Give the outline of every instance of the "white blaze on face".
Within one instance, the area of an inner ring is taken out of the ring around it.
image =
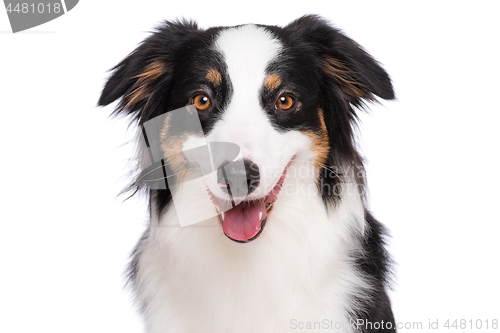
[[[222,55],[227,67],[229,78],[233,88],[233,92],[230,101],[221,118],[207,137],[208,141],[231,142],[239,145],[241,152],[240,157],[249,159],[259,167],[261,177],[259,186],[248,198],[257,198],[267,195],[277,183],[284,169],[291,159],[300,148],[309,147],[309,138],[297,131],[279,132],[273,127],[269,118],[260,103],[260,95],[267,75],[266,70],[270,63],[277,59],[282,48],[281,42],[269,32],[262,28],[251,24],[222,31],[215,43],[215,47]],[[209,184],[210,189],[215,195],[225,196],[214,184]]]

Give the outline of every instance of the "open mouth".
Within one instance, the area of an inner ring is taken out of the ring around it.
[[[288,167],[291,163],[291,161],[285,168],[279,180],[272,190],[264,197],[252,200],[244,200],[235,206],[233,202],[230,203],[230,209],[221,209],[222,206],[228,207],[228,202],[223,202],[209,191],[211,199],[218,211],[224,234],[233,241],[241,243],[247,243],[257,238],[262,232],[267,221],[267,214],[278,197],[281,191]]]

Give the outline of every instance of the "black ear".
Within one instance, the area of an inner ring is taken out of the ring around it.
[[[287,26],[285,29],[291,29],[295,35],[299,36],[312,44],[313,51],[321,57],[320,67],[323,73],[327,75],[336,82],[342,91],[345,99],[350,103],[356,106],[362,104],[362,100],[374,100],[376,96],[385,99],[394,99],[395,95],[393,89],[389,76],[376,60],[375,60],[355,42],[330,25],[318,16],[309,15],[298,19]]]
[[[128,113],[141,109],[147,102],[153,90],[153,86],[157,80],[167,73],[167,62],[159,54],[155,57],[147,54],[148,45],[147,41],[112,69],[113,73],[107,82],[101,94],[98,105],[103,106],[107,105],[120,98],[121,99],[116,111],[119,112],[127,110]]]
[[[175,63],[176,52],[189,37],[194,32],[199,30],[195,22],[180,21],[178,22],[165,22],[161,25],[129,55],[111,70],[112,72],[102,91],[98,104],[100,106],[105,106],[119,99],[121,100],[115,112],[121,112],[132,113],[145,107],[154,91],[154,87],[159,81],[163,80],[173,73],[172,64]]]

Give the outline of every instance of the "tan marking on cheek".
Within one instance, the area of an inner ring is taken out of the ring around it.
[[[125,109],[136,105],[141,102],[148,100],[150,96],[153,89],[153,85],[160,76],[166,72],[167,68],[165,61],[161,60],[155,60],[145,68],[143,72],[131,78],[133,79],[137,79],[132,88],[133,88],[131,92],[124,97],[121,103],[120,108]]]
[[[161,144],[160,146],[166,161],[173,173],[176,174],[176,181],[182,182],[190,173],[189,162],[186,158],[183,152],[183,144],[189,137],[190,133],[185,133],[174,135],[170,132],[170,125],[171,115],[167,115],[164,121],[163,127],[160,133],[160,140]]]
[[[222,76],[220,72],[216,69],[214,68],[212,68],[207,72],[206,77],[213,85],[218,86],[221,84],[222,80]]]
[[[272,91],[278,89],[281,84],[282,83],[281,78],[278,74],[269,74],[265,79],[264,84],[266,88]]]
[[[320,130],[317,132],[308,131],[303,134],[307,135],[311,140],[311,150],[316,157],[314,162],[319,175],[320,168],[327,162],[330,147],[329,143],[329,139],[326,124],[324,119],[323,110],[319,109],[320,126]]]
[[[325,66],[321,68],[324,72],[332,76],[337,82],[346,96],[347,100],[350,102],[352,102],[359,98],[369,98],[369,95],[363,91],[364,85],[356,81],[353,76],[353,72],[343,63],[341,61],[330,56],[325,56],[324,58],[326,62]]]

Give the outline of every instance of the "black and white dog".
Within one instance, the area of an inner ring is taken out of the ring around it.
[[[395,325],[387,292],[390,260],[384,246],[384,229],[366,209],[364,167],[355,145],[353,132],[357,119],[356,110],[375,98],[394,99],[394,93],[389,76],[372,57],[353,41],[317,16],[305,16],[284,27],[256,25],[199,29],[195,23],[184,21],[164,23],[134,51],[115,67],[102,92],[98,105],[105,106],[119,99],[117,113],[131,115],[139,127],[138,177],[133,184],[137,189],[144,188],[141,179],[152,170],[162,170],[163,178],[174,177],[178,186],[148,187],[144,190],[150,198],[150,224],[134,251],[129,271],[137,302],[144,318],[147,332],[214,332],[221,333],[309,331],[332,332],[395,332]],[[233,157],[211,163],[213,173],[204,173],[195,181],[185,181],[199,167],[184,151],[217,143],[231,143],[238,148]],[[202,131],[178,130],[168,115],[183,108],[193,111]],[[157,143],[161,164],[146,159],[153,145]],[[155,127],[147,125],[156,119]]]

